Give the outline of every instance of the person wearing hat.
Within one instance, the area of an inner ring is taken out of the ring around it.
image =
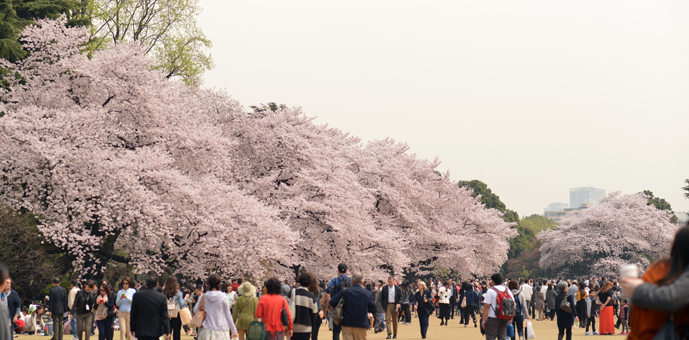
[[[248,331],[251,322],[256,320],[255,315],[258,303],[258,299],[255,297],[256,289],[250,282],[246,281],[238,288],[238,293],[239,297],[237,298],[233,312],[233,317],[237,330],[238,330],[239,340],[244,340]]]
[[[337,276],[331,280],[326,289],[326,298],[328,302],[332,297],[340,293],[345,289],[352,285],[351,279],[346,276],[348,268],[345,263],[340,263],[338,266],[338,276]],[[341,326],[336,324],[334,324],[332,330],[333,340],[340,340]]]

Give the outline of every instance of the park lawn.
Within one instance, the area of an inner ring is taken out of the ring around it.
[[[477,340],[486,339],[480,333],[479,328],[474,328],[471,321],[468,328],[459,325],[459,319],[450,320],[450,326],[440,326],[439,319],[432,317],[430,320],[430,325],[427,335],[427,340],[444,340],[448,339]],[[558,331],[556,321],[537,321],[533,322],[536,335],[536,339],[553,340],[557,339]],[[407,326],[399,324],[398,339],[402,340],[411,339],[421,339],[418,321],[418,319],[413,319],[412,324]],[[583,340],[583,338],[594,340],[602,338],[610,338],[610,336],[584,336],[584,329],[573,329],[573,338]],[[332,334],[328,329],[327,323],[324,323],[320,330],[319,335],[319,340],[332,340]],[[387,335],[385,331],[381,333],[376,334],[372,331],[368,331],[368,339],[380,340],[385,339]],[[21,335],[16,339],[21,340],[27,340],[39,338],[51,339],[47,336],[39,336]],[[114,340],[120,340],[120,335],[118,331],[115,331]],[[193,340],[193,338],[183,334],[182,340]],[[63,340],[70,340],[72,335],[65,335]],[[98,335],[96,331],[96,336],[92,336],[90,340],[98,340]],[[617,335],[612,338],[622,338],[622,336]]]

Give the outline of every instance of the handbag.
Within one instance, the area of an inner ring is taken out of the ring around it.
[[[185,307],[179,310],[179,315],[182,325],[189,325],[192,319],[192,316],[190,311],[189,308]]]
[[[200,302],[199,309],[193,317],[190,323],[190,326],[196,328],[200,328],[202,327],[205,320],[206,315],[205,310],[205,295],[202,295],[201,298]]]
[[[514,325],[511,323],[509,323],[507,327],[507,337],[510,338],[515,337],[515,332]]]
[[[289,325],[290,321],[290,319],[285,306],[286,305],[286,301],[284,301],[283,306],[283,308],[281,314],[281,321],[283,325],[283,326],[287,327]]]
[[[463,308],[466,308],[467,306],[466,300],[466,296],[465,295],[462,299],[461,305],[459,305]]]
[[[170,319],[173,319],[178,317],[179,308],[175,302],[174,300],[176,296],[169,299],[168,298],[167,305],[168,315]]]
[[[265,323],[257,321],[252,321],[249,326],[246,337],[247,340],[265,340],[266,338],[266,334]]]
[[[560,309],[564,312],[571,314],[572,312],[572,308],[568,298],[571,295],[567,294],[560,304]]]

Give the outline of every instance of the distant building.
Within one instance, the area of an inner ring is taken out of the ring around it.
[[[569,207],[569,204],[565,203],[550,203],[547,208],[544,209],[544,213],[550,212],[563,211]]]
[[[574,188],[570,189],[570,202],[569,207],[577,209],[585,205],[598,206],[600,201],[606,194],[605,190],[591,187],[583,187],[579,188]]]
[[[551,220],[555,222],[559,222],[560,219],[565,216],[566,212],[567,211],[546,211],[545,213],[545,217],[549,220]]]

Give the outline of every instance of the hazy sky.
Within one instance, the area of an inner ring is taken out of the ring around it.
[[[205,74],[205,86],[224,89],[245,106],[272,101],[302,107],[308,116],[367,140],[389,138],[408,143],[414,153],[423,158],[440,157],[442,171],[449,170],[453,179],[481,179],[512,209],[523,215],[539,213],[551,202],[569,202],[569,188],[589,186],[632,194],[647,189],[668,200],[676,211],[689,211],[689,199],[684,199],[681,188],[689,173],[689,2],[685,1],[383,1],[257,1],[201,0],[200,26],[213,43],[212,54],[216,67]]]

